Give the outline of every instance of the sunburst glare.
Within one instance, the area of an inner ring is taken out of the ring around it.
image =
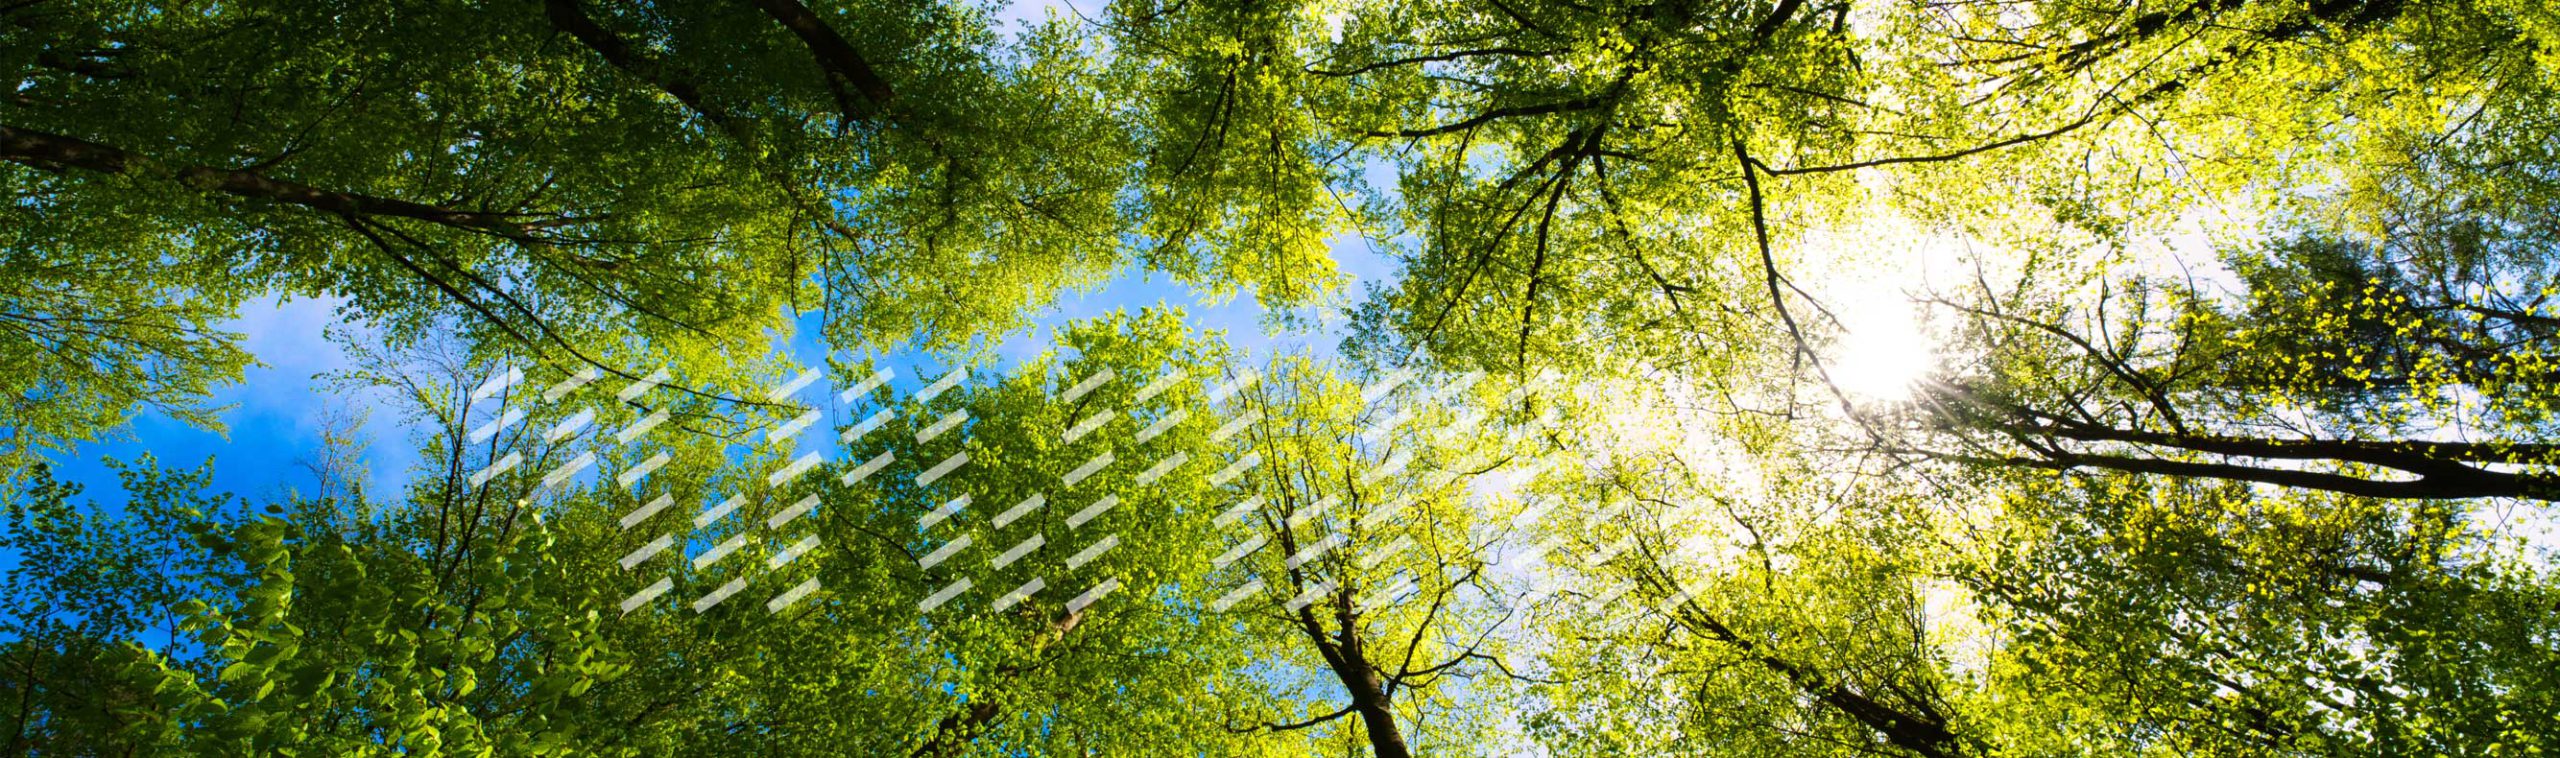
[[[1908,402],[1919,383],[1935,368],[1936,358],[1930,337],[1922,327],[1916,307],[1907,296],[1900,292],[1876,291],[1835,304],[1833,309],[1847,332],[1830,354],[1829,378],[1855,399],[1886,403]]]

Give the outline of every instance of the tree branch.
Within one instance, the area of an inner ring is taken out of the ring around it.
[[[894,94],[891,88],[848,41],[807,7],[796,0],[748,0],[755,6],[800,38],[809,50],[834,90],[844,121],[865,121],[886,107]],[[846,84],[865,101],[857,105],[844,90]]]

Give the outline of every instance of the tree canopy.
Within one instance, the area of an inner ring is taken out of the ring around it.
[[[1003,5],[923,0],[0,2],[0,500],[0,704],[8,754],[815,755],[2539,755],[2560,737],[2560,10],[2536,0],[1902,0],[1278,0],[1121,0],[1008,27]],[[119,460],[114,483],[72,481],[56,465],[151,418],[220,431],[226,392],[262,365],[240,315],[290,297],[332,304],[336,391],[375,402],[418,460],[388,487],[369,475],[351,425],[322,423],[318,458],[258,494],[218,491],[212,461]],[[1061,321],[1062,298],[1137,279],[1169,282],[1210,303],[1251,296],[1265,328],[1339,345],[1308,351],[1255,348],[1161,303]],[[1336,252],[1358,248],[1392,265],[1363,279]]]

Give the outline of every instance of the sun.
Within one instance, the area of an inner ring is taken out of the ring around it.
[[[1888,405],[1909,402],[1949,357],[1939,355],[1940,337],[1925,317],[1935,310],[1922,299],[1935,290],[1932,273],[1958,271],[1978,276],[2004,273],[1997,267],[1987,268],[1974,240],[1924,225],[1890,209],[1879,209],[1845,225],[1809,231],[1800,248],[1806,256],[1801,270],[1822,272],[1802,295],[1813,301],[1807,325],[1837,327],[1818,348],[1824,376],[1855,405]]]
[[[1873,294],[1844,301],[1834,309],[1846,333],[1830,352],[1827,373],[1835,385],[1854,398],[1879,403],[1905,403],[1937,364],[1931,337],[1927,334],[1909,297],[1899,292]]]

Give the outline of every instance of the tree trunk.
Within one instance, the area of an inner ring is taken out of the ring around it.
[[[1344,659],[1353,668],[1349,671],[1337,669],[1337,673],[1351,690],[1357,712],[1360,717],[1376,758],[1409,758],[1411,753],[1395,720],[1390,701],[1365,658],[1354,655]]]

